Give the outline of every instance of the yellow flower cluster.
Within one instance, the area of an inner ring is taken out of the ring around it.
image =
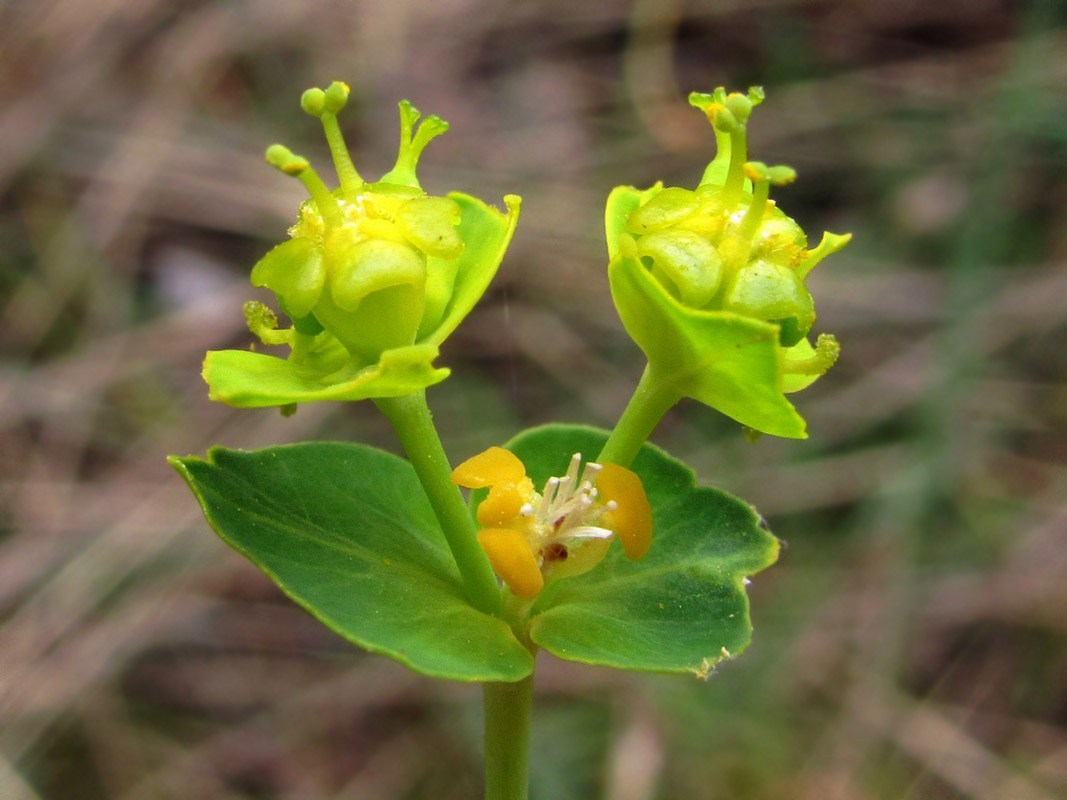
[[[639,476],[616,464],[588,462],[583,467],[580,454],[573,455],[566,476],[550,477],[539,494],[518,457],[502,447],[492,447],[460,464],[452,473],[454,483],[472,489],[488,489],[488,493],[477,508],[478,539],[498,577],[519,597],[529,599],[538,596],[548,579],[588,572],[606,556],[612,538],[617,538],[630,559],[643,557],[651,544],[652,512]]]

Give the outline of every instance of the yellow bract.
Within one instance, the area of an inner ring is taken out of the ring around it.
[[[525,599],[530,599],[536,596],[544,586],[544,577],[525,537],[517,531],[511,529],[495,528],[485,528],[478,533],[478,540],[490,561],[494,571],[508,586],[514,594]]]
[[[653,525],[651,508],[639,477],[630,470],[611,463],[605,463],[597,479],[596,486],[602,500],[606,503],[613,503],[617,506],[612,510],[605,511],[601,518],[602,522],[613,531],[630,559],[641,559],[650,548]]]
[[[480,524],[488,527],[505,525],[519,517],[523,506],[533,498],[534,490],[532,481],[524,475],[518,482],[507,481],[493,484],[487,496],[478,507],[477,518]]]
[[[507,481],[515,482],[526,476],[525,467],[516,455],[503,448],[494,446],[463,462],[453,470],[452,479],[456,484],[469,488],[482,488]]]

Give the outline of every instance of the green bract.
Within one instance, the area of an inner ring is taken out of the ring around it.
[[[705,112],[715,129],[717,153],[695,190],[657,185],[643,191],[629,186],[618,186],[609,197],[606,210],[609,274],[614,300],[626,329],[645,353],[656,380],[671,387],[678,397],[692,396],[757,431],[794,438],[806,436],[804,422],[783,394],[806,387],[833,365],[840,350],[834,337],[822,334],[813,347],[807,338],[815,321],[815,304],[804,282],[814,265],[849,242],[850,235],[825,234],[817,247],[809,249],[806,233],[768,198],[770,186],[787,184],[796,178],[791,168],[747,161],[747,121],[754,106],[763,100],[762,90],[753,87],[746,96],[719,88],[713,94],[691,94],[689,103]]]
[[[394,167],[377,182],[365,182],[356,171],[342,138],[336,114],[347,102],[348,86],[336,81],[325,90],[311,89],[302,96],[302,109],[321,120],[341,186],[330,191],[306,161],[279,144],[267,149],[267,162],[302,181],[310,195],[289,232],[291,238],[268,252],[252,269],[251,283],[271,289],[293,327],[279,330],[277,317],[261,303],[249,302],[244,309],[250,330],[266,345],[289,345],[287,360],[251,351],[209,351],[203,370],[212,399],[243,407],[280,406],[318,400],[351,400],[406,395],[447,378],[449,370],[432,366],[439,347],[484,293],[504,255],[518,218],[520,198],[510,195],[505,198],[506,214],[469,195],[430,196],[423,191],[416,176],[417,161],[428,142],[448,129],[448,123],[433,115],[419,122],[420,112],[407,101],[400,102],[400,150]]]

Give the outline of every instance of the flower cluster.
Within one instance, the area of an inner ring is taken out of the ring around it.
[[[326,89],[310,89],[302,96],[302,109],[322,122],[340,185],[331,191],[306,159],[277,144],[267,149],[266,161],[286,174],[300,179],[309,193],[289,234],[291,238],[270,251],[252,268],[251,283],[272,290],[282,311],[292,320],[292,328],[279,329],[276,315],[262,304],[250,301],[245,310],[250,330],[265,344],[290,346],[287,360],[251,352],[229,351],[209,353],[204,373],[214,399],[240,406],[280,406],[312,400],[348,400],[405,395],[446,378],[448,371],[431,367],[440,345],[484,293],[503,256],[517,221],[519,198],[506,197],[507,215],[468,195],[430,196],[422,189],[415,170],[425,145],[448,129],[448,123],[436,116],[425,117],[407,101],[400,102],[400,144],[395,166],[377,182],[367,182],[359,175],[345,146],[336,116],[348,99],[348,86],[336,81]]]
[[[548,478],[541,492],[537,492],[521,461],[513,453],[501,447],[492,447],[460,464],[453,472],[453,482],[470,489],[489,489],[477,508],[478,539],[497,575],[519,597],[532,598],[539,594],[548,579],[580,574],[594,568],[605,556],[613,538],[618,538],[628,558],[640,559],[650,547],[653,516],[639,476],[627,469],[611,463],[586,462],[583,469],[580,453],[573,456],[566,475]]]
[[[825,233],[817,247],[809,248],[806,233],[769,198],[770,188],[790,183],[797,177],[792,168],[748,160],[747,125],[754,107],[764,100],[762,89],[728,94],[721,88],[710,94],[692,93],[690,103],[705,113],[715,132],[718,151],[696,189],[656,185],[645,191],[620,186],[609,196],[606,219],[613,294],[627,328],[665,378],[682,376],[679,394],[696,397],[757,430],[788,436],[804,435],[802,421],[780,393],[803,389],[832,366],[840,350],[834,337],[823,333],[812,347],[806,338],[815,321],[815,304],[804,282],[817,263],[846,245],[851,236]],[[759,387],[761,373],[770,379]]]

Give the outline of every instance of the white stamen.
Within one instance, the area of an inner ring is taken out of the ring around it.
[[[572,540],[607,539],[614,535],[611,530],[597,524],[602,512],[617,509],[617,502],[600,503],[595,481],[604,467],[595,461],[583,464],[580,452],[571,457],[565,476],[550,477],[546,482],[540,497],[534,497],[520,507],[520,515],[532,518],[532,535],[537,537],[538,545],[535,549],[540,550],[551,543]]]
[[[537,516],[543,520],[547,517],[549,509],[551,506],[553,498],[560,483],[560,479],[555,477],[550,477],[546,483],[537,512]]]
[[[588,462],[585,467],[582,473],[581,480],[583,487],[587,482],[591,488],[595,483],[597,477],[603,468],[601,464],[594,462]]]
[[[566,475],[566,478],[573,482],[577,481],[579,468],[581,463],[581,453],[574,453],[571,458]]]
[[[569,531],[566,538],[573,539],[606,539],[610,538],[614,535],[612,531],[608,529],[595,526],[590,526],[578,526]]]

